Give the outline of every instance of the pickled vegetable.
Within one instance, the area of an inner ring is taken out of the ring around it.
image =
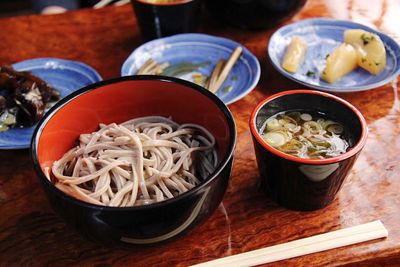
[[[55,89],[50,86],[43,80],[27,71],[17,71],[10,66],[0,66],[0,133],[14,127],[27,127],[31,126],[40,120],[43,116],[49,104],[56,102],[60,99],[60,93]]]
[[[350,44],[354,46],[357,52],[357,64],[362,68],[375,75],[380,73],[385,68],[386,64],[386,52],[385,47],[382,41],[378,35],[359,29],[353,29],[344,31],[344,43]]]
[[[355,49],[352,45],[346,44],[342,44],[334,50],[326,59],[326,65],[321,75],[322,79],[330,83],[334,83],[335,82],[350,72],[354,70],[357,66],[357,59],[358,61],[357,53]]]
[[[306,54],[307,46],[304,40],[297,36],[294,36],[291,41],[287,49],[283,59],[282,66],[286,71],[291,72],[293,73],[297,71],[304,58],[305,54]]]

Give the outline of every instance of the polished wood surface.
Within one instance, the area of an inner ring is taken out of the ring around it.
[[[279,26],[269,30],[252,32],[222,27],[204,19],[200,31],[233,39],[245,45],[258,57],[262,67],[262,77],[256,89],[243,99],[229,106],[236,120],[238,128],[238,140],[233,171],[228,189],[221,205],[207,221],[183,237],[165,244],[145,248],[123,249],[102,247],[81,237],[53,213],[44,195],[33,169],[28,150],[0,151],[0,266],[112,266],[184,266],[285,242],[329,231],[381,219],[389,232],[389,238],[369,242],[274,263],[268,266],[332,266],[343,265],[366,266],[400,266],[400,111],[399,86],[396,80],[380,88],[359,93],[337,94],[358,107],[368,121],[370,133],[367,144],[334,202],[322,210],[311,212],[299,212],[287,210],[276,205],[258,189],[259,179],[248,121],[251,111],[259,101],[275,92],[303,87],[284,78],[273,69],[266,56],[266,45],[270,36]],[[61,15],[16,17],[0,20],[0,65],[37,57],[57,57],[82,61],[96,68],[104,79],[119,76],[121,66],[124,60],[141,42],[133,11],[129,5],[119,7],[109,7],[97,10],[82,10]],[[400,1],[387,0],[377,1],[310,1],[296,16],[283,24],[310,17],[330,17],[353,20],[375,26],[400,42]]]

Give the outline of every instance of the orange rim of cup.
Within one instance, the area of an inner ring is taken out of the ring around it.
[[[343,99],[328,93],[312,90],[298,89],[296,90],[284,91],[273,95],[268,97],[259,103],[254,109],[251,115],[249,123],[251,132],[259,144],[263,146],[267,150],[273,154],[282,158],[292,161],[304,164],[311,164],[315,165],[324,164],[329,164],[337,162],[342,161],[351,157],[358,153],[364,146],[366,142],[368,134],[368,130],[366,122],[360,111],[347,101]],[[264,105],[269,102],[280,97],[294,94],[312,94],[327,97],[344,105],[351,109],[356,115],[361,124],[362,129],[361,136],[358,141],[356,145],[352,147],[349,151],[338,156],[324,159],[310,159],[302,158],[290,155],[283,152],[267,144],[263,139],[261,135],[258,131],[256,127],[256,117],[259,112]]]
[[[190,2],[192,2],[195,0],[188,0],[166,1],[168,2],[161,1],[159,2],[155,1],[137,0],[137,2],[139,2],[143,4],[153,5],[158,6],[174,6],[179,5],[186,4]]]

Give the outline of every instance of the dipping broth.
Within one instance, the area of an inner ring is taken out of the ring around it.
[[[327,117],[325,114],[295,110],[293,111],[286,111],[278,113],[267,119],[260,131],[263,139],[266,143],[282,152],[301,158],[322,159],[334,157],[345,153],[353,144],[352,138],[346,128],[340,123]]]

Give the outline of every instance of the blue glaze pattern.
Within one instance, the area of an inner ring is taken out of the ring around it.
[[[191,62],[195,64],[209,62],[205,66],[198,69],[198,72],[205,76],[210,76],[217,62],[221,59],[228,59],[235,48],[242,45],[229,39],[203,34],[179,34],[173,36],[159,39],[148,42],[139,47],[127,58],[122,67],[121,72],[121,76],[134,75],[137,71],[150,57],[160,64],[167,61],[170,66],[181,62]],[[260,65],[256,57],[246,48],[242,46],[243,52],[239,59],[233,67],[226,80],[216,94],[226,104],[230,104],[242,98],[252,91],[258,83],[260,76]],[[191,81],[190,74],[177,78],[180,78]],[[227,86],[232,86],[231,91],[224,90]]]
[[[62,98],[77,90],[85,86],[102,80],[101,76],[92,68],[84,63],[56,58],[38,58],[19,62],[12,65],[17,71],[31,71],[33,75],[38,76],[60,92]],[[35,126],[24,128],[14,128],[0,133],[0,149],[23,149],[29,147],[31,139]]]
[[[268,46],[268,54],[273,66],[284,76],[301,84],[313,88],[330,92],[354,92],[372,89],[379,87],[393,80],[400,72],[400,48],[398,43],[389,36],[364,25],[349,21],[330,19],[317,18],[315,19],[307,19],[282,27],[271,36]],[[385,45],[387,57],[387,61],[385,69],[377,75],[373,75],[364,70],[359,68],[348,74],[338,81],[331,84],[322,80],[319,75],[325,67],[325,57],[343,42],[343,32],[348,29],[362,29],[377,34],[381,39]],[[292,74],[284,70],[281,65],[286,48],[293,36],[300,36],[307,44],[308,48],[304,60],[297,73]],[[308,71],[316,73],[314,77],[307,76]]]

